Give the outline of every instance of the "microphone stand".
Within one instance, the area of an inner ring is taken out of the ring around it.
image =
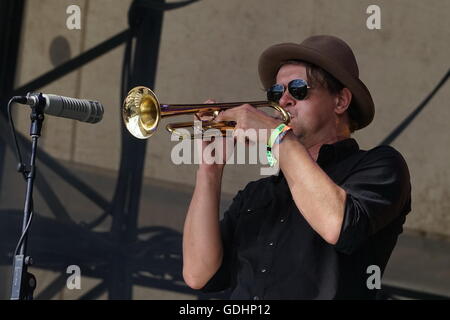
[[[18,171],[23,173],[27,181],[22,230],[21,238],[14,254],[13,273],[13,277],[11,295],[11,300],[32,300],[34,290],[36,287],[36,279],[34,275],[28,272],[28,267],[32,265],[33,261],[31,257],[26,255],[28,237],[27,233],[29,228],[30,219],[33,213],[33,188],[36,172],[35,164],[38,140],[41,134],[41,130],[44,119],[44,111],[45,101],[41,94],[37,94],[35,104],[31,106],[31,120],[30,135],[32,139],[30,166],[28,169],[21,162],[18,167]]]

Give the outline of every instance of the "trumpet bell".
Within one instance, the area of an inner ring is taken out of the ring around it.
[[[146,139],[153,135],[156,130],[161,118],[160,104],[155,94],[148,88],[141,86],[132,89],[128,94],[123,104],[122,113],[123,120],[128,131],[135,137],[141,139]]]

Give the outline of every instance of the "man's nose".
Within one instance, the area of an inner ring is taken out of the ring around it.
[[[279,101],[279,105],[283,108],[284,108],[296,105],[295,104],[295,100],[289,93],[286,89]]]

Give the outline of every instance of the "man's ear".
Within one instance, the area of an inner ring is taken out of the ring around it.
[[[350,105],[352,99],[352,95],[351,91],[347,88],[343,88],[336,96],[336,100],[335,111],[338,114],[342,114],[347,110]]]

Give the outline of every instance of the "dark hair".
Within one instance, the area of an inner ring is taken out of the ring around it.
[[[304,65],[306,69],[307,76],[307,80],[312,88],[317,86],[325,88],[330,94],[335,95],[341,92],[344,87],[344,85],[327,71],[313,64],[300,60],[289,60],[281,63],[278,70],[284,65],[291,64]],[[353,108],[354,102],[353,98],[347,110],[349,118],[349,128],[352,133],[356,130],[359,126],[357,122],[352,115],[353,111],[357,108]]]

